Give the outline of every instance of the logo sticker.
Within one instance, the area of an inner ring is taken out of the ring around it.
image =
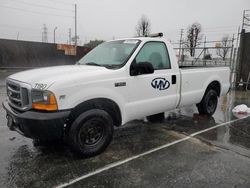
[[[165,90],[169,88],[170,86],[170,82],[164,78],[156,78],[152,80],[151,85],[154,89],[163,90]]]

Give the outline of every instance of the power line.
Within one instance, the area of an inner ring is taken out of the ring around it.
[[[74,5],[74,3],[70,3],[65,1],[57,0],[46,0],[44,1],[49,1],[49,2],[53,1],[54,3],[58,3],[68,5]]]
[[[13,7],[0,5],[0,7],[11,9],[21,11],[27,12],[35,14],[46,15],[55,16],[60,17],[75,18],[73,16],[65,15],[60,15],[56,14],[46,13],[36,11],[32,11],[25,9]]]
[[[39,30],[40,32],[40,29],[31,28],[27,27],[23,27],[11,25],[4,24],[0,24],[0,29],[1,27],[8,28],[12,29],[11,28],[13,29],[14,28],[25,30],[31,30],[38,31]]]
[[[229,32],[233,33],[232,32],[236,31],[236,27],[238,26],[233,26],[233,25],[231,26],[226,26],[210,27],[205,27],[203,28],[202,26],[202,33],[222,33],[226,32],[225,33]],[[187,30],[189,29],[184,29],[185,32],[189,31]]]
[[[216,33],[202,33],[208,36],[219,36],[223,35],[224,36],[236,34],[236,32],[220,32]]]
[[[24,4],[35,7],[39,7],[51,9],[55,10],[62,11],[72,12],[73,10],[68,9],[64,9],[52,7],[44,5],[33,3],[26,2],[21,0],[12,0],[10,1],[14,1],[18,3]]]
[[[203,33],[216,33],[229,32],[234,32],[237,30],[235,29],[232,29],[228,30],[221,30],[215,31],[203,30]]]
[[[233,25],[229,26],[223,26],[209,27],[204,27],[204,29],[216,29],[229,28],[234,28],[239,26],[236,25]]]
[[[213,28],[215,29],[209,28],[203,28],[203,30],[213,31],[224,30],[233,30],[234,28],[234,30],[238,28],[236,27],[228,27],[226,28]]]
[[[220,33],[225,32],[235,32],[237,30],[236,27],[234,28],[230,28],[226,29],[226,28],[224,29],[220,29],[219,28],[217,29],[212,30],[214,29],[203,29],[203,33],[218,33],[222,32]]]
[[[220,33],[206,34],[205,32],[206,36],[213,36],[228,35],[233,35],[238,33]],[[206,43],[210,43],[221,42],[221,40],[208,40],[210,41],[206,41]],[[181,43],[179,42],[181,41],[177,42],[172,41],[171,44],[178,44],[178,45]],[[229,41],[231,41],[230,39]]]
[[[34,31],[38,31],[38,32],[42,30],[37,28],[24,27],[11,25],[4,24],[0,24],[0,28],[4,28],[11,29],[13,32],[13,28],[15,28],[17,30],[21,30],[32,31],[30,30]],[[62,35],[67,36],[67,34],[63,32],[57,32],[57,35]],[[53,33],[48,31],[48,34],[52,34]],[[38,36],[37,34],[36,36]]]

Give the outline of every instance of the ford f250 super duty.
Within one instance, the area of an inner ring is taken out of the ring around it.
[[[85,157],[99,154],[108,146],[112,139],[114,126],[120,126],[132,120],[145,117],[150,121],[165,117],[163,112],[184,106],[196,104],[200,114],[213,115],[217,106],[218,97],[227,93],[230,86],[229,77],[230,71],[228,67],[179,67],[171,44],[161,37],[137,37],[110,41],[103,43],[88,53],[74,65],[58,66],[24,71],[9,76],[6,80],[7,93],[8,99],[2,104],[7,113],[8,127],[30,138],[39,140],[58,139],[65,138],[72,149]]]

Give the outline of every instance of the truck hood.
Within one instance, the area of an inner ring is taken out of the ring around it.
[[[82,77],[93,77],[93,78],[97,75],[103,74],[111,71],[111,70],[104,67],[95,66],[83,65],[67,65],[65,66],[58,66],[42,68],[34,69],[20,72],[9,76],[8,78],[22,82],[30,84],[33,88],[35,88],[37,84],[42,84],[46,86],[42,89],[48,89],[53,83],[57,82],[61,82],[69,80],[73,80]]]

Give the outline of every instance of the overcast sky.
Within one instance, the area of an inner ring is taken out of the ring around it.
[[[72,37],[74,33],[74,3],[77,3],[77,17],[78,33],[82,43],[95,39],[109,40],[113,38],[131,37],[135,35],[135,28],[141,15],[146,15],[149,19],[151,23],[151,32],[163,32],[165,37],[174,42],[179,40],[181,27],[185,29],[194,22],[199,22],[203,28],[203,35],[207,37],[207,40],[217,40],[225,34],[231,35],[237,32],[238,26],[242,25],[242,15],[244,9],[250,9],[250,0],[154,0],[126,0],[124,1],[116,0],[37,0],[0,0],[0,38],[16,39],[19,32],[19,40],[23,40],[42,41],[42,28],[45,23],[48,28],[48,36],[49,42],[53,42],[53,30],[57,25],[56,36],[56,41],[62,43],[67,43],[69,28],[72,28]]]

